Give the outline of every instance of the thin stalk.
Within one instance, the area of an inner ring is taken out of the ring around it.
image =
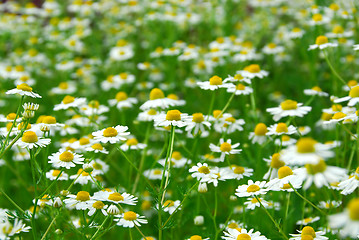
[[[8,201],[9,201],[23,214],[25,214],[25,211],[19,206],[5,193],[3,189],[0,189],[0,191]]]
[[[279,232],[283,235],[284,239],[288,240],[288,238],[278,224],[273,218],[268,211],[263,205],[258,197],[255,195],[256,200],[258,201],[265,212],[271,220],[275,225]]]
[[[229,106],[235,95],[235,92],[237,91],[233,92],[233,93],[229,99],[219,115],[215,118],[217,119],[220,118],[225,111],[226,111]]]
[[[42,240],[44,240],[50,229],[55,222],[57,218],[59,215],[58,213],[54,219],[53,217],[53,219],[45,232],[41,239]]]
[[[34,239],[37,239],[37,233],[35,219],[37,204],[38,200],[37,195],[37,186],[35,176],[35,163],[34,154],[32,150],[30,148],[30,158],[32,174],[34,189],[35,200],[34,207],[31,219],[32,229],[32,231]]]
[[[96,239],[96,237],[99,233],[101,229],[104,225],[109,217],[109,216],[110,215],[106,216],[105,220],[103,222],[97,230],[93,236],[90,240],[92,240]]]
[[[329,60],[327,53],[324,50],[324,56],[327,63],[334,75],[345,85],[346,85],[346,83],[344,79],[340,76],[333,66]]]
[[[61,175],[64,170],[64,168],[62,168],[60,172],[56,178],[45,190],[46,191],[42,191],[44,192],[38,196],[38,198],[42,198],[42,196],[44,196],[51,187],[56,183],[58,179]]]

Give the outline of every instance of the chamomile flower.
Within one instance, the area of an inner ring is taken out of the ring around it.
[[[38,137],[36,133],[32,131],[25,131],[22,136],[15,144],[22,148],[26,148],[30,149],[38,147],[45,147],[51,143],[51,139],[46,138]]]
[[[186,239],[187,240],[208,240],[211,238],[203,238],[199,235],[192,235],[191,237]]]
[[[106,210],[109,207],[104,202],[97,200],[91,200],[87,202],[89,211],[88,210],[88,215],[91,216],[97,211],[99,211],[105,216],[109,215],[108,214]]]
[[[237,71],[236,75],[237,74],[241,74],[243,77],[247,78],[252,79],[256,77],[261,78],[268,76],[269,74],[267,71],[263,70],[261,70],[260,66],[257,64],[253,64],[246,66],[243,70]]]
[[[180,206],[179,208],[181,202],[178,200],[174,201],[170,200],[167,200],[164,202],[162,207],[164,212],[168,212],[170,215],[174,213],[176,209],[181,210]]]
[[[67,81],[65,82],[61,82],[58,86],[51,89],[50,91],[54,94],[71,94],[75,93],[77,89],[76,85],[74,81]]]
[[[266,45],[265,45],[263,49],[262,50],[264,54],[272,55],[275,54],[279,54],[284,51],[284,47],[282,46],[280,46],[274,43],[270,43]]]
[[[201,82],[197,82],[197,84],[201,89],[214,91],[220,88],[228,88],[233,86],[233,84],[229,83],[224,83],[222,80],[222,78],[216,75],[209,79],[209,81]]]
[[[235,179],[239,180],[243,178],[244,176],[249,177],[253,175],[253,169],[240,166],[236,165],[231,165],[230,167],[226,167],[224,168],[230,177],[231,179]]]
[[[220,146],[217,146],[213,144],[209,144],[211,145],[209,146],[212,152],[216,152],[221,153],[221,154],[220,158],[222,162],[225,160],[225,155],[239,154],[242,150],[240,149],[234,149],[237,148],[240,144],[241,143],[237,143],[232,145],[231,143],[231,139],[226,140],[228,141],[223,141],[225,140],[221,138],[220,141]]]
[[[156,168],[154,169],[150,169],[146,170],[143,172],[144,176],[152,180],[161,180],[162,178],[163,173],[163,169]],[[168,173],[168,172],[166,170],[165,175],[166,177]]]
[[[68,174],[64,172],[61,173],[61,171],[56,169],[55,170],[51,170],[48,172],[46,172],[46,178],[47,178],[52,181],[56,180],[57,179],[59,181],[68,180]]]
[[[197,165],[190,168],[189,171],[189,172],[193,174],[190,175],[194,178],[197,178],[197,180],[200,180],[204,178],[214,178],[219,177],[209,168],[207,163],[197,163]]]
[[[109,152],[100,144],[102,143],[94,143],[90,146],[85,148],[85,150],[90,152],[99,153],[108,154]]]
[[[314,96],[321,96],[325,97],[329,96],[329,94],[325,92],[323,92],[321,88],[317,86],[314,87],[310,89],[305,89],[304,92],[305,95]]]
[[[354,106],[359,102],[359,86],[355,86],[350,89],[348,96],[341,98],[335,99],[334,102],[337,103],[347,101],[349,101],[347,105],[351,107]]]
[[[277,121],[284,117],[291,116],[295,116],[302,117],[311,111],[312,107],[308,106],[301,106],[304,104],[291,100],[284,100],[278,107],[270,108],[266,109],[266,111],[273,115],[273,121]]]
[[[243,127],[242,127],[245,123],[246,122],[242,119],[237,119],[232,116],[229,114],[228,113],[228,117],[224,115],[220,118],[218,120],[214,125],[214,129],[218,132],[221,133],[225,133],[230,134],[236,131],[243,131]]]
[[[279,122],[281,123],[274,124],[267,128],[268,132],[267,131],[266,135],[275,135],[279,136],[284,134],[289,135],[291,135],[297,133],[297,129],[292,125],[288,126],[287,125],[286,123]]]
[[[54,110],[55,111],[61,110],[65,110],[71,107],[77,108],[83,106],[86,102],[86,98],[76,98],[69,95],[68,95],[64,97],[60,104],[55,105]]]
[[[261,207],[261,203],[266,209],[269,205],[269,201],[268,203],[267,201],[263,199],[258,197],[259,201],[254,197],[252,198],[247,198],[247,201],[243,203],[245,204],[243,205],[246,205],[246,208],[252,210],[253,210],[257,207]]]
[[[353,238],[357,238],[357,237],[359,233],[359,198],[353,198],[355,199],[351,199],[347,206],[347,208],[341,213],[335,214],[328,217],[329,226],[332,228],[336,229],[340,229],[339,234],[342,238],[349,237]]]
[[[134,150],[138,150],[143,149],[148,145],[141,143],[140,144],[136,138],[131,138],[129,139],[122,145],[120,147],[123,151]]]
[[[76,164],[82,164],[84,163],[84,159],[81,155],[74,153],[73,153],[70,151],[60,151],[56,153],[55,153],[48,157],[50,160],[47,162],[53,164],[54,167],[56,168],[60,168],[65,167],[63,168],[69,169],[76,166]]]
[[[28,96],[34,98],[42,98],[39,94],[32,92],[32,87],[31,87],[25,83],[21,83],[23,84],[17,85],[17,87],[13,89],[7,91],[6,94],[18,94],[22,96]]]
[[[191,137],[197,136],[197,134],[198,134],[203,137],[205,137],[209,134],[207,130],[211,127],[211,123],[205,120],[208,117],[206,117],[201,113],[195,113],[191,115],[193,116],[189,116],[187,120],[187,125],[185,129],[186,132],[188,132],[188,136]]]
[[[135,98],[128,98],[128,97],[127,93],[123,92],[118,92],[116,95],[115,99],[111,99],[108,101],[110,106],[116,106],[118,109],[129,108],[133,107],[134,104],[137,104],[138,100]]]
[[[119,218],[115,218],[114,221],[116,221],[118,226],[133,228],[136,224],[136,226],[141,226],[141,224],[146,224],[148,223],[144,216],[140,216],[140,215],[132,211],[127,211],[122,214],[115,216]]]
[[[67,197],[64,201],[64,202],[70,209],[75,208],[78,210],[85,210],[89,208],[88,203],[91,199],[89,192],[85,191],[79,191],[76,195],[72,194],[67,195],[66,197]]]
[[[312,227],[308,226],[305,226],[300,232],[298,229],[299,234],[290,234],[292,237],[289,239],[292,240],[311,239],[316,240],[325,240],[329,238],[324,236],[323,235],[327,234],[323,231],[318,231],[316,232]],[[310,236],[307,238],[305,238],[305,236]]]
[[[255,143],[262,144],[267,140],[267,135],[266,135],[268,131],[267,126],[263,123],[258,123],[255,127],[254,132],[250,132],[249,135],[249,139],[251,139],[253,144]]]
[[[270,167],[267,173],[263,176],[263,179],[267,179],[271,180],[278,177],[278,170],[286,164],[281,160],[280,159],[280,154],[278,153],[274,153],[269,159],[264,159],[264,161],[268,162]]]
[[[113,202],[113,203],[117,204],[136,205],[137,199],[138,198],[134,196],[125,192],[126,193],[122,193],[111,191],[102,191],[95,195],[97,200]]]
[[[154,120],[154,125],[157,126],[161,126],[165,127],[172,126],[183,127],[187,125],[188,124],[186,120],[188,119],[188,115],[186,114],[181,113],[179,110],[170,110],[165,114],[159,114]]]
[[[303,177],[302,175],[296,172],[293,172],[291,168],[287,166],[284,166],[279,168],[278,173],[278,178],[275,178],[269,181],[266,185],[269,190],[277,191],[284,190],[288,190],[293,191],[291,188],[290,184],[295,188],[299,188],[301,185]]]
[[[233,76],[227,75],[229,76],[222,81],[225,83],[229,82],[231,83],[238,84],[244,82],[248,84],[251,84],[251,80],[248,78],[243,77],[241,74],[237,74]]]
[[[359,187],[359,167],[358,167],[355,172],[355,173],[350,176],[346,179],[339,183],[338,188],[339,190],[343,190],[341,192],[341,194],[346,195],[350,194]]]
[[[240,229],[228,229],[227,232],[224,232],[224,236],[222,236],[223,239],[228,240],[266,240],[268,239],[259,232],[260,231],[254,232],[254,229],[252,229],[248,231],[247,230],[243,228],[238,228]]]
[[[91,176],[91,173],[88,172],[83,170],[81,167],[77,172],[76,174],[70,176],[70,179],[74,180],[74,183],[77,183],[81,185],[85,185],[89,183],[89,182],[93,182],[93,180]]]
[[[172,99],[166,98],[162,90],[158,88],[155,88],[151,90],[149,98],[151,98],[139,107],[142,110],[157,109],[158,108],[165,109],[172,106],[176,106],[176,101]]]
[[[172,156],[169,160],[170,160],[171,167],[177,168],[181,168],[185,166],[186,164],[190,164],[191,162],[192,161],[188,159],[184,157],[183,157],[181,153],[177,151],[173,151]],[[165,165],[165,163],[166,159],[161,159],[157,162],[163,166]]]
[[[308,50],[311,50],[319,48],[320,50],[330,47],[336,47],[339,45],[336,43],[329,43],[328,38],[325,36],[318,36],[316,39],[315,44],[309,46]]]
[[[323,209],[334,209],[339,207],[342,203],[341,201],[333,201],[329,200],[327,201],[323,201],[319,202],[319,207]]]
[[[318,164],[320,160],[329,158],[334,156],[334,152],[330,150],[332,147],[325,144],[319,143],[313,139],[307,137],[303,137],[297,141],[296,145],[292,145],[285,149],[281,153],[281,160],[285,162],[290,165],[303,165],[308,163],[313,164]]]
[[[253,197],[259,195],[266,194],[268,190],[265,188],[266,182],[264,181],[260,182],[260,181],[253,182],[252,180],[248,180],[248,184],[244,184],[237,187],[235,195],[238,197]]]
[[[228,91],[226,92],[233,93],[236,95],[248,95],[252,93],[253,91],[253,89],[251,87],[247,86],[243,85],[245,84],[238,83],[238,84],[232,87],[230,87],[226,90]]]
[[[296,225],[305,225],[305,226],[314,222],[316,222],[320,220],[320,217],[318,216],[314,217],[311,217],[305,218],[296,222]]]
[[[8,220],[6,220],[2,222],[0,222],[0,238],[3,239],[10,239],[10,237],[11,237],[22,232],[30,232],[28,231],[32,228],[30,226],[26,226],[22,221],[17,218],[16,217],[13,224]]]
[[[113,144],[117,142],[126,140],[127,139],[123,136],[126,136],[130,134],[129,132],[125,132],[128,130],[128,127],[126,126],[117,125],[116,127],[109,127],[105,129],[100,130],[92,133],[93,137],[94,135],[94,140],[104,143],[109,143]]]

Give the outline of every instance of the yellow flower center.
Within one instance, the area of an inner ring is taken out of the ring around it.
[[[115,97],[118,102],[121,101],[123,101],[127,99],[128,97],[128,95],[124,92],[119,92],[115,95],[117,96]]]
[[[174,201],[170,200],[168,200],[162,205],[165,207],[170,207],[174,206]]]
[[[233,78],[238,81],[242,80],[243,78],[244,77],[240,74],[236,74]]]
[[[338,104],[333,104],[331,108],[332,110],[336,112],[337,111],[341,111],[342,109],[342,105]]]
[[[25,75],[20,77],[20,81],[25,82],[29,80],[30,79],[29,76]]]
[[[202,237],[198,235],[194,235],[190,237],[190,240],[202,240]]]
[[[223,152],[227,152],[231,151],[232,148],[230,143],[225,142],[220,145],[220,150]]]
[[[16,116],[16,113],[11,113],[7,115],[6,118],[8,120],[14,120]]]
[[[86,145],[90,143],[90,140],[87,138],[83,138],[79,139],[79,144],[82,145]]]
[[[325,36],[318,36],[316,39],[316,45],[320,45],[328,43],[328,38]]]
[[[249,235],[245,233],[242,233],[238,235],[236,240],[251,240],[251,239],[250,235]]]
[[[60,173],[62,171],[58,170],[53,170],[52,175],[52,176],[57,177]],[[61,173],[61,175],[62,175],[62,174]]]
[[[334,115],[327,113],[323,112],[321,116],[321,120],[325,121],[329,121],[332,117]]]
[[[196,123],[200,123],[204,121],[204,117],[202,113],[195,113],[191,116],[193,116],[193,120],[192,121]]]
[[[281,140],[282,138],[282,142],[285,142],[290,140],[290,137],[287,135],[282,135]]]
[[[124,199],[124,198],[120,193],[114,192],[116,193],[111,193],[108,198],[109,200],[116,201],[123,201]]]
[[[292,31],[293,32],[297,33],[302,31],[301,30],[300,28],[293,28]]]
[[[101,164],[97,163],[94,163],[93,166],[93,168],[97,170],[101,170],[103,168]]]
[[[343,27],[339,26],[336,26],[334,27],[332,32],[336,34],[340,34],[344,33],[344,31]]]
[[[237,90],[241,90],[241,91],[245,90],[246,86],[242,84],[237,84],[236,89]]]
[[[123,218],[128,221],[133,221],[137,219],[137,215],[136,213],[132,211],[127,211],[129,212],[125,212]]]
[[[350,220],[351,219],[354,221],[359,221],[359,198],[355,198],[357,199],[353,199],[349,202],[348,206]]]
[[[28,84],[24,83],[23,83],[19,85],[18,84],[16,88],[23,91],[31,92],[32,90],[32,89]]]
[[[208,167],[206,166],[201,166],[198,170],[199,173],[208,174],[210,173],[210,171]]]
[[[359,97],[359,86],[356,86],[354,87],[350,90],[349,95],[352,99],[353,98]]]
[[[351,80],[346,84],[350,87],[353,87],[359,84],[358,83],[356,80]]]
[[[274,43],[269,43],[267,46],[272,49],[274,49],[277,45]]]
[[[103,136],[106,137],[114,137],[118,135],[118,133],[116,129],[112,127],[110,127],[106,128],[103,132]]]
[[[312,18],[313,20],[313,21],[317,22],[322,21],[323,18],[321,14],[314,14]]]
[[[181,153],[177,151],[174,151],[172,154],[172,158],[176,160],[180,160],[182,157]]]
[[[229,228],[233,229],[238,228],[238,224],[234,222],[233,222],[229,224],[228,227]]]
[[[86,201],[90,200],[90,197],[89,192],[85,191],[80,191],[77,193],[76,200],[81,201]]]
[[[336,113],[332,116],[332,120],[333,119],[337,120],[345,117],[348,116],[342,112],[338,112]]]
[[[248,185],[247,192],[256,192],[260,190],[260,187],[257,185],[254,184],[249,186]]]
[[[213,111],[213,115],[216,119],[217,118],[224,116],[220,113],[223,111],[219,110],[215,110]]]
[[[67,104],[71,103],[75,101],[75,98],[69,95],[65,96],[63,100],[62,99],[63,104]]]
[[[319,86],[315,86],[311,89],[318,92],[322,92],[322,90]]]
[[[28,131],[24,133],[22,137],[22,141],[28,143],[34,143],[38,141],[38,138],[35,132],[31,131]]]
[[[300,153],[310,153],[315,152],[315,144],[317,143],[314,139],[310,138],[301,138],[301,140],[300,138],[296,144],[297,148],[297,151]]]
[[[281,179],[294,174],[293,173],[293,172],[290,167],[286,166],[282,166],[284,167],[280,167],[278,171],[278,178]]]
[[[222,85],[223,81],[222,83],[222,78],[219,78],[221,77],[214,75],[216,76],[214,76],[209,79],[210,85]]]
[[[179,99],[177,95],[175,94],[170,94],[166,97],[173,100],[178,100]]]
[[[127,139],[126,144],[129,146],[137,145],[138,143],[137,139],[135,138],[133,138],[128,140]]]
[[[74,157],[73,153],[69,152],[70,151],[66,151],[62,153],[59,156],[59,160],[65,162],[71,162],[74,158]]]
[[[334,3],[330,4],[329,8],[334,11],[336,11],[340,9],[339,5]]]
[[[52,116],[47,116],[42,119],[42,123],[49,124],[55,124],[56,122],[56,118]]]
[[[324,172],[326,170],[327,166],[324,160],[320,160],[318,164],[306,164],[305,167],[307,170],[308,174],[314,175],[318,173]]]
[[[313,237],[313,238],[316,237],[316,234],[313,228],[309,226],[307,226],[303,228],[301,234],[301,236],[305,236],[305,235]]]
[[[181,120],[181,112],[178,110],[169,110],[168,112],[167,110],[166,119],[166,120],[173,121],[177,121]]]
[[[106,205],[101,201],[95,201],[97,202],[93,203],[92,207],[96,208],[97,209],[101,209]]]
[[[59,84],[59,88],[64,90],[68,89],[68,85],[69,86],[67,82],[62,82]]]
[[[257,64],[252,64],[250,65],[245,67],[244,70],[249,72],[252,73],[259,73],[261,70],[259,65]]]
[[[148,110],[147,114],[152,116],[157,114],[157,111],[155,109],[151,109],[149,110]]]
[[[162,173],[162,171],[158,169],[155,169],[153,172],[154,175],[161,175]]]
[[[96,143],[92,145],[91,148],[95,150],[103,150],[103,146],[99,143]]]
[[[243,174],[245,171],[244,167],[238,166],[236,166],[233,170],[234,173],[237,174]]]
[[[302,235],[301,238],[301,240],[314,240],[314,238],[312,236],[308,235]]]
[[[276,128],[276,132],[280,133],[284,132],[288,132],[288,129],[286,123],[278,123],[277,127]]]
[[[150,100],[152,100],[161,99],[165,97],[165,96],[162,90],[158,88],[155,88],[151,90],[150,95]]]
[[[284,166],[285,164],[284,162],[280,160],[280,154],[278,153],[274,153],[272,156],[271,163],[272,164],[270,164],[272,168],[278,169]]]
[[[280,105],[283,110],[292,110],[297,109],[297,102],[292,100],[287,100],[283,101]]]
[[[255,128],[254,131],[255,135],[260,136],[265,136],[267,132],[268,132],[267,127],[264,123],[258,123]]]

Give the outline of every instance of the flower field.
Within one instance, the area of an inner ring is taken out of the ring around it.
[[[59,0],[23,1],[5,0],[0,3],[0,239],[50,239],[196,240],[333,240],[359,239],[359,123],[359,2],[355,0],[152,0]]]

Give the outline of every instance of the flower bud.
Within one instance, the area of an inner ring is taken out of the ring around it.
[[[194,219],[194,224],[198,226],[201,225],[203,225],[204,221],[204,217],[200,215],[198,217],[197,215]]]
[[[208,191],[207,184],[205,183],[199,183],[198,190],[200,193],[206,193]]]

